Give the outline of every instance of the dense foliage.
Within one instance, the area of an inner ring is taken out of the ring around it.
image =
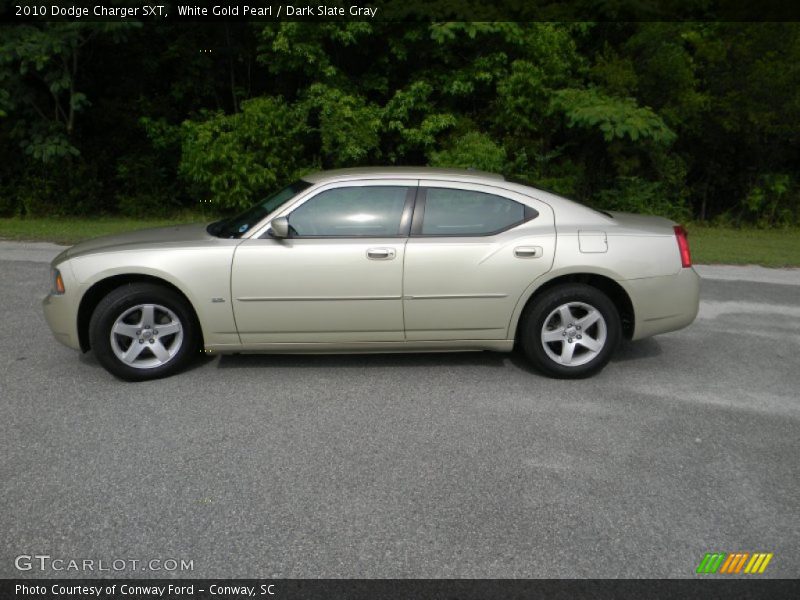
[[[800,221],[800,23],[316,23],[286,22],[278,24],[163,25],[68,23],[6,27],[0,31],[0,213],[26,215],[116,213],[151,218],[205,201],[223,210],[240,209],[310,169],[366,165],[420,165],[471,167],[504,173],[606,208],[770,226]]]

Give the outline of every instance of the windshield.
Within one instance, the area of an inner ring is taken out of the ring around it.
[[[239,238],[285,202],[312,185],[305,181],[299,180],[273,194],[244,212],[232,218],[220,220],[209,225],[207,231],[212,235],[224,238]]]

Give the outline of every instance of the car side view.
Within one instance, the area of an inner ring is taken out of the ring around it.
[[[560,196],[487,173],[429,168],[366,168],[320,172],[306,176],[236,217],[210,224],[160,228],[89,240],[67,249],[52,261],[52,290],[43,302],[46,319],[56,338],[71,348],[92,352],[109,372],[125,380],[146,380],[177,373],[200,352],[333,353],[511,350],[517,345],[540,372],[557,378],[586,377],[604,368],[622,339],[635,340],[685,327],[695,319],[699,303],[699,278],[693,269],[685,229],[664,218],[594,210]]]

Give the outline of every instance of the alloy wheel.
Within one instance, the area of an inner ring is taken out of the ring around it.
[[[569,367],[576,367],[588,363],[600,353],[606,344],[608,331],[605,319],[598,309],[584,302],[568,302],[552,310],[544,320],[541,332],[541,339],[544,350],[550,359],[559,364]]]
[[[117,358],[126,365],[140,369],[149,369],[159,367],[169,362],[179,351],[183,342],[183,326],[176,314],[170,309],[158,304],[139,304],[125,310],[115,321],[111,329],[110,336],[111,347]]]

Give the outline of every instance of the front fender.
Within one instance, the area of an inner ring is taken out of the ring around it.
[[[81,299],[94,286],[112,277],[125,276],[144,276],[164,281],[178,289],[190,302],[198,318],[206,345],[239,345],[240,341],[235,325],[230,296],[230,272],[234,246],[201,248],[162,248],[158,250],[143,251],[135,250],[92,254],[76,257],[70,260],[72,271],[79,285]]]

